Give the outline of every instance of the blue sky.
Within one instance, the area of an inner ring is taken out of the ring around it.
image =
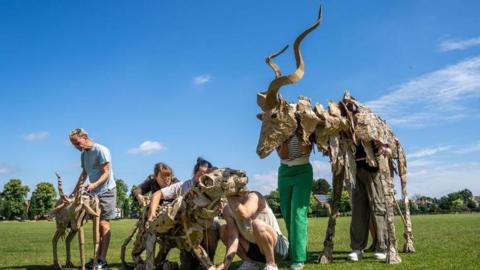
[[[94,140],[110,148],[116,177],[124,179],[130,185],[141,182],[151,171],[155,162],[164,161],[171,165],[179,179],[189,179],[196,158],[200,155],[221,167],[226,166],[246,170],[250,178],[250,188],[266,192],[276,187],[276,171],[279,161],[275,154],[261,161],[255,153],[260,124],[255,116],[259,109],[256,104],[256,93],[266,88],[274,75],[264,62],[265,56],[293,42],[296,36],[314,21],[320,2],[324,7],[324,20],[321,26],[306,39],[302,48],[306,63],[306,75],[297,85],[282,88],[282,94],[293,102],[301,94],[325,105],[328,99],[338,100],[346,89],[363,102],[367,103],[391,124],[407,151],[409,162],[409,193],[436,196],[467,188],[480,195],[480,141],[478,120],[480,93],[480,22],[478,1],[416,1],[134,1],[0,1],[0,119],[2,126],[0,145],[0,187],[12,178],[20,178],[32,188],[41,180],[55,183],[54,171],[58,171],[65,177],[67,190],[71,190],[80,172],[79,153],[69,143],[67,135],[71,128],[84,127]],[[316,177],[330,177],[328,160],[317,153],[312,157]],[[283,71],[288,72],[294,68],[293,54],[289,50],[278,61]]]

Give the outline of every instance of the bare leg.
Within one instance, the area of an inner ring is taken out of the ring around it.
[[[267,265],[275,266],[274,248],[277,241],[277,233],[272,227],[268,225],[264,222],[259,220],[254,220],[252,223],[253,231],[256,241],[257,245],[259,246],[260,250],[265,256]]]
[[[108,249],[111,235],[110,228],[110,224],[108,220],[100,220],[100,247],[97,253],[98,254],[98,258],[104,260],[106,259]]]
[[[61,269],[61,266],[58,261],[58,252],[57,247],[58,241],[60,237],[64,230],[60,229],[57,229],[57,230],[55,233],[53,238],[52,239],[53,256],[54,264],[54,268],[59,269]]]
[[[343,188],[344,173],[343,172],[333,176],[333,199],[331,207],[332,211],[329,220],[324,242],[324,249],[321,255],[318,259],[318,262],[322,264],[330,263],[333,259],[333,252],[334,244],[333,242],[335,234],[336,219],[339,214],[341,199]]]
[[[249,243],[245,239],[240,236],[239,237],[239,246],[237,251],[237,255],[240,257],[242,261],[246,261],[251,263],[255,262],[247,256],[247,254],[249,247]],[[220,236],[221,240],[225,246],[227,245],[228,241],[228,237],[229,237],[226,225],[222,225],[220,228]]]
[[[72,262],[71,259],[71,252],[70,245],[72,240],[78,231],[71,229],[65,240],[66,252],[66,267],[68,268],[72,268],[74,267]]]

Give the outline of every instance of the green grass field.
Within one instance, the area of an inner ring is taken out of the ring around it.
[[[389,265],[376,261],[368,253],[363,261],[356,263],[347,262],[346,257],[349,250],[349,238],[348,233],[350,218],[344,217],[338,219],[337,228],[334,263],[329,265],[319,265],[315,263],[316,257],[322,249],[324,234],[327,222],[327,218],[320,218],[310,219],[309,228],[309,250],[310,258],[305,269],[348,269],[353,267],[360,269],[480,269],[480,214],[454,214],[450,215],[439,215],[413,216],[414,235],[417,254],[401,254],[403,262],[399,265]],[[51,238],[54,232],[55,226],[53,222],[40,221],[42,222],[0,222],[0,269],[51,269],[52,260],[51,247]],[[135,221],[131,220],[112,221],[113,236],[110,246],[108,260],[112,269],[122,269],[119,256],[122,242]],[[91,256],[91,223],[87,223],[86,230],[87,237],[86,248],[86,254]],[[74,264],[79,265],[78,252],[78,241],[76,237],[73,242],[72,256]],[[399,239],[399,248],[403,246],[402,229],[399,218],[397,221],[397,235]],[[225,249],[220,243],[215,262],[221,262]],[[65,261],[65,255],[63,241],[59,246],[59,252],[61,263]],[[168,257],[172,260],[178,260],[178,250],[173,250]],[[281,265],[283,270],[289,268],[285,265]]]

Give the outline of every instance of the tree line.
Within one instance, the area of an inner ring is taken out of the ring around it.
[[[11,179],[4,185],[3,190],[0,194],[0,220],[25,220],[29,219],[33,220],[50,219],[50,212],[54,207],[57,200],[57,194],[55,186],[51,183],[47,182],[41,182],[37,184],[28,199],[28,195],[30,188],[22,183],[21,179]],[[116,179],[117,191],[117,208],[121,217],[127,218],[138,218],[141,214],[142,209],[130,194],[129,189],[125,182],[121,179]],[[135,184],[131,190],[136,188]]]
[[[4,185],[3,190],[0,194],[0,219],[17,220],[36,219],[50,219],[49,213],[54,207],[57,200],[57,194],[55,186],[51,183],[45,182],[38,183],[28,199],[28,195],[30,188],[22,183],[21,179],[11,179]],[[480,212],[479,204],[469,189],[464,189],[459,191],[451,193],[439,198],[434,198],[417,194],[412,197],[410,201],[410,210],[412,214],[428,214],[462,212]],[[134,184],[130,189],[122,179],[116,179],[117,191],[117,206],[120,218],[138,218],[142,213],[142,208],[130,194],[136,187]],[[331,198],[325,203],[319,202],[313,195],[332,195],[332,189],[327,180],[320,178],[313,182],[312,190],[310,201],[309,216],[314,217],[330,215],[330,209],[329,205]],[[277,189],[265,196],[274,213],[279,216],[281,215],[279,194]],[[340,212],[344,215],[349,215],[351,212],[351,206],[349,192],[344,190],[341,197]],[[400,201],[398,204],[403,212],[403,205]]]
[[[439,198],[434,198],[422,195],[415,195],[410,198],[410,208],[411,214],[432,214],[445,213],[468,212],[480,212],[479,203],[475,198],[471,191],[467,189],[464,189],[459,191],[450,193]],[[314,195],[327,195],[331,196],[332,190],[330,185],[327,180],[321,178],[313,181],[312,192],[310,202],[309,217],[330,216],[330,208],[328,205],[320,203],[314,198]],[[281,214],[278,190],[274,190],[265,196],[274,213],[279,216]],[[340,212],[344,215],[350,215],[351,213],[350,193],[344,188],[341,199]],[[397,202],[400,209],[404,212],[404,204],[399,200]],[[331,198],[330,196],[328,203],[331,203]],[[398,208],[396,208],[396,214],[398,214]]]

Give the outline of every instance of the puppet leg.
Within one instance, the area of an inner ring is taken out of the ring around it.
[[[60,269],[63,267],[59,264],[58,259],[58,251],[57,247],[58,241],[60,237],[64,232],[64,231],[57,229],[57,231],[55,233],[53,238],[52,239],[53,257],[54,264],[54,268],[59,269]]]
[[[378,158],[381,176],[380,177],[386,199],[387,229],[388,241],[386,262],[389,264],[397,264],[401,262],[401,259],[398,253],[394,222],[394,209],[395,201],[393,189],[393,179],[388,165],[388,161],[385,157],[381,156]]]
[[[409,201],[406,189],[406,176],[402,177],[401,176],[402,198],[405,210],[405,222],[404,233],[405,243],[403,248],[403,252],[408,253],[414,253],[415,249],[413,241],[413,236],[411,218],[409,206]]]
[[[336,219],[339,214],[340,205],[341,201],[341,197],[343,189],[343,182],[344,174],[340,173],[335,175],[333,179],[333,194],[331,210],[331,214],[329,218],[328,225],[324,241],[324,249],[321,255],[318,259],[318,262],[322,264],[330,263],[333,259],[333,250],[334,244],[333,242],[335,234]]]
[[[65,240],[66,250],[66,265],[64,265],[68,268],[73,268],[74,266],[71,260],[71,249],[70,247],[72,239],[73,239],[77,232],[77,230],[71,229]]]

